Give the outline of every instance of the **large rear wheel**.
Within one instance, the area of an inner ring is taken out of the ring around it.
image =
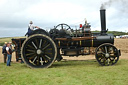
[[[35,34],[31,36],[26,39],[23,44],[21,49],[21,53],[23,61],[27,64],[27,66],[34,68],[46,68],[50,67],[55,60],[57,55],[57,50],[56,46],[54,42],[51,38],[46,35],[40,34]]]

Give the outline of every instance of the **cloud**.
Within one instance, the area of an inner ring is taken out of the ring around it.
[[[20,36],[16,32],[20,32],[17,30],[21,29],[23,29],[19,31],[21,32],[20,35],[23,35],[27,31],[27,27],[30,20],[31,20],[35,23],[34,24],[45,29],[49,29],[52,28],[58,24],[63,23],[70,24],[68,25],[74,26],[72,25],[77,26],[84,23],[84,19],[87,18],[88,22],[90,22],[92,26],[92,30],[100,30],[100,15],[99,10],[102,3],[106,3],[110,1],[114,1],[110,4],[112,6],[106,7],[106,12],[107,28],[109,28],[109,30],[117,30],[122,31],[122,29],[126,31],[128,26],[127,21],[128,23],[127,6],[127,0],[96,0],[98,1],[90,0],[78,0],[80,1],[74,0],[39,0],[41,1],[33,0],[0,0],[0,28],[1,32],[4,32],[3,28],[4,29],[9,29],[5,31],[9,31],[12,30],[11,32],[13,33],[12,36]],[[11,36],[7,34],[1,34],[0,32],[0,36]],[[118,2],[113,2],[116,1]],[[122,4],[125,3],[126,3],[126,4]]]

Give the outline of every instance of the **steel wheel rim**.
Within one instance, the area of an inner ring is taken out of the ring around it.
[[[118,51],[116,47],[110,44],[102,44],[104,45],[100,45],[96,50],[96,51],[95,55],[98,62],[100,64],[103,66],[108,66],[116,64],[119,59]]]
[[[49,67],[49,65],[55,61],[56,53],[56,47],[52,40],[51,39],[50,40],[48,36],[40,34],[36,34],[32,36],[25,42],[23,49],[22,47],[22,52],[23,56],[22,56],[24,61],[28,66],[36,68],[42,68]]]

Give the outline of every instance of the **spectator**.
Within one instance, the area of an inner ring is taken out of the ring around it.
[[[12,42],[9,42],[10,46],[11,51],[12,49]]]
[[[10,48],[12,52],[12,54],[15,50],[12,49],[12,42],[9,42],[10,46]],[[11,58],[12,58],[12,57],[11,56]]]
[[[8,42],[6,48],[8,60],[7,61],[7,66],[11,66],[11,63],[12,51],[10,47],[11,44],[9,43]]]
[[[6,63],[7,57],[7,51],[6,50],[7,42],[4,43],[6,44],[4,44],[2,49],[2,53],[4,57],[4,63]]]

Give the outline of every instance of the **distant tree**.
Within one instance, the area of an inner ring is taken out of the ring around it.
[[[128,35],[128,31],[126,34],[126,32],[118,31],[109,31],[107,33],[115,35],[114,36],[127,35]],[[93,31],[91,32],[101,32],[97,30]]]

